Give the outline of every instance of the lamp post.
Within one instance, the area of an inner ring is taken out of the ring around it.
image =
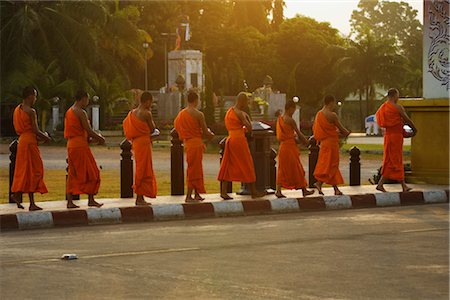
[[[148,88],[148,72],[147,67],[148,69],[147,63],[148,65],[147,56],[147,51],[149,47],[149,43],[147,42],[143,42],[144,53],[145,57],[145,89],[147,92]]]
[[[341,118],[341,116],[342,102],[340,101],[337,102],[338,108],[338,114],[340,120]]]
[[[298,108],[299,109],[295,111],[293,117],[294,121],[298,121],[298,127],[300,131],[301,129],[301,108],[299,104],[300,98],[298,96],[294,96],[292,99],[293,102],[297,104]]]
[[[56,131],[57,127],[59,124],[59,101],[60,101],[59,97],[55,97],[51,99],[52,105],[52,130],[53,132]]]
[[[99,109],[100,106],[98,102],[99,102],[99,96],[96,95],[92,97],[93,103],[91,106],[92,122],[92,127],[94,131],[98,131],[100,123],[99,125],[100,120]]]

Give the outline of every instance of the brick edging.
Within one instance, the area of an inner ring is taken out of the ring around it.
[[[130,223],[181,219],[232,216],[294,212],[317,210],[350,209],[428,204],[449,202],[449,190],[434,190],[432,191],[419,191],[394,193],[392,192],[384,193],[313,197],[303,198],[289,198],[266,200],[208,202],[194,204],[167,204],[144,207],[96,208],[80,209],[64,211],[53,211],[19,212],[15,214],[6,214],[0,215],[0,227],[1,231],[57,227],[80,226],[104,224]]]

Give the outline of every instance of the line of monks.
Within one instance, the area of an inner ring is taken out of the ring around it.
[[[89,105],[89,94],[83,90],[76,93],[74,104],[65,113],[64,136],[67,140],[68,166],[68,177],[66,186],[67,200],[67,208],[79,208],[72,202],[72,195],[88,194],[88,206],[101,208],[102,204],[95,201],[94,197],[98,192],[100,184],[100,173],[89,146],[91,142],[105,144],[105,138],[91,128],[85,108]],[[35,204],[33,195],[37,192],[43,194],[48,192],[43,179],[44,171],[37,141],[47,142],[51,140],[49,135],[38,128],[36,111],[32,108],[37,98],[37,91],[32,87],[26,87],[23,91],[23,102],[16,107],[13,118],[14,126],[19,138],[15,170],[12,187],[12,198],[19,208],[24,208],[19,201],[23,193],[28,193],[30,202],[29,211],[42,209]],[[233,199],[227,193],[228,185],[233,181],[247,183],[251,189],[251,198],[260,198],[266,194],[257,191],[255,187],[256,178],[253,161],[245,134],[252,131],[251,119],[245,111],[248,107],[248,96],[244,93],[239,93],[234,106],[227,111],[225,121],[228,134],[218,176],[221,186],[220,196],[225,200]],[[136,205],[151,205],[144,197],[155,198],[157,194],[157,185],[152,163],[152,134],[156,128],[151,112],[153,98],[150,92],[142,92],[138,107],[130,111],[123,122],[123,129],[126,137],[132,144],[132,149],[136,165],[133,190],[136,194]],[[202,159],[205,148],[204,139],[211,140],[215,134],[207,127],[203,113],[197,109],[199,102],[198,94],[192,91],[188,95],[188,106],[180,111],[174,122],[174,126],[183,142],[186,153],[187,167],[187,189],[186,202],[199,202],[205,199],[200,195],[206,193],[203,175]],[[317,113],[313,127],[314,138],[320,146],[318,161],[314,173],[316,180],[315,186],[321,195],[323,183],[333,186],[336,195],[343,195],[337,186],[345,183],[339,170],[339,138],[348,136],[351,132],[343,126],[334,110],[336,105],[336,99],[330,95],[324,98],[323,108]],[[308,190],[303,167],[301,163],[298,143],[308,144],[307,138],[301,133],[292,117],[297,108],[295,101],[288,100],[285,106],[284,114],[278,117],[276,128],[277,139],[280,143],[278,154],[278,167],[276,196],[283,199],[282,189],[301,189],[304,197],[313,194],[314,190]],[[376,189],[385,192],[383,185],[387,179],[399,181],[404,191],[410,191],[404,180],[402,149],[404,134],[403,125],[408,124],[413,130],[412,137],[418,131],[402,106],[398,105],[399,91],[391,88],[388,92],[388,99],[376,113],[378,124],[386,129],[384,140],[384,153],[381,179]]]

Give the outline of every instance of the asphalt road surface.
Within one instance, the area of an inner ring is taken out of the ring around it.
[[[448,204],[418,206],[334,211],[217,219],[189,220],[182,221],[27,231],[2,233],[0,255],[1,262],[0,299],[262,299],[448,299],[449,267]],[[80,259],[64,262],[58,258],[65,253],[76,253]]]

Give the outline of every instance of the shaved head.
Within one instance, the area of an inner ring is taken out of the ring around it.
[[[389,98],[394,98],[398,96],[399,95],[399,91],[398,90],[394,88],[390,88],[388,91],[388,94],[387,94]]]
[[[240,92],[237,96],[237,104],[242,107],[244,107],[248,105],[248,97],[245,92]]]

